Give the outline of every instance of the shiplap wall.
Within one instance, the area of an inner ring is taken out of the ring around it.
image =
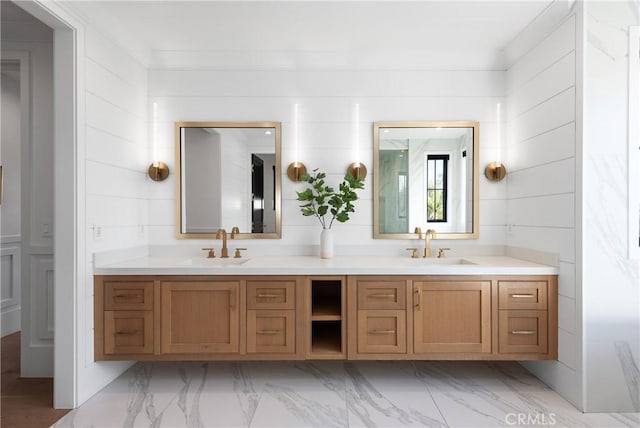
[[[581,407],[580,365],[578,360],[581,356],[578,337],[576,311],[576,67],[576,17],[572,15],[507,70],[507,164],[509,171],[507,182],[508,231],[506,241],[508,245],[558,253],[560,262],[559,291],[559,358],[557,362],[527,363],[528,368],[577,406]]]
[[[147,75],[145,67],[107,37],[89,27],[85,27],[84,38],[85,51],[84,64],[84,83],[85,121],[84,128],[85,206],[87,231],[85,244],[87,264],[84,277],[79,281],[78,298],[79,304],[78,325],[79,336],[78,353],[78,402],[82,403],[128,367],[129,363],[95,363],[93,355],[93,275],[92,256],[94,252],[146,245],[148,240],[146,230],[148,197],[151,183],[146,174],[146,168],[149,161],[147,139],[148,108],[147,99]],[[100,227],[101,237],[96,238],[94,227]]]
[[[372,125],[374,121],[393,120],[480,120],[480,166],[495,158],[496,104],[503,101],[505,72],[499,71],[380,71],[376,70],[344,71],[324,70],[274,71],[165,70],[153,69],[149,71],[149,102],[158,102],[160,153],[174,172],[174,121],[282,121],[282,180],[283,186],[282,241],[256,240],[247,244],[249,256],[262,250],[298,253],[306,245],[318,245],[321,228],[317,220],[300,214],[295,192],[303,187],[291,182],[285,175],[287,165],[294,160],[292,124],[294,104],[299,103],[299,157],[309,170],[319,168],[329,174],[328,181],[336,185],[343,177],[347,167],[358,156],[373,171]],[[356,213],[347,225],[335,224],[336,254],[344,254],[345,246],[364,246],[365,251],[380,247],[385,254],[405,254],[406,241],[372,240],[372,180],[370,175],[356,207]],[[506,216],[505,184],[490,184],[481,173],[480,198],[480,239],[469,244],[504,244]],[[174,198],[174,177],[171,173],[170,180],[155,185],[149,210],[155,214],[150,219],[150,244],[185,244],[175,239]],[[353,105],[360,104],[360,137],[358,154],[353,139]]]

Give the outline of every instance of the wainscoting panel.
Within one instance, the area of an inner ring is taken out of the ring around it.
[[[31,343],[45,341],[43,342],[50,346],[53,339],[53,301],[54,297],[53,268],[53,256],[49,254],[35,254],[31,256],[32,299],[34,300],[36,310],[32,312],[32,320],[34,327],[34,336]]]
[[[21,305],[20,307],[21,291],[21,246],[20,242],[13,242],[9,243],[3,243],[0,252],[0,264],[1,282],[0,303],[1,325],[1,335],[4,336],[11,334],[20,330]]]

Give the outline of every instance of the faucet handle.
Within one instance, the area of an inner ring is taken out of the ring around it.
[[[411,251],[412,251],[411,258],[416,258],[420,257],[418,255],[417,248],[415,247],[409,247],[411,248],[406,248],[406,250]]]
[[[230,238],[232,239],[236,238],[234,237],[240,233],[239,228],[240,227],[234,226],[231,231],[230,234]]]
[[[445,251],[447,251],[451,249],[449,248],[439,248],[438,255],[437,257],[440,258],[444,258],[445,256]]]
[[[234,258],[241,258],[241,254],[240,251],[242,250],[246,251],[248,249],[246,248],[237,248],[235,249]]]
[[[422,239],[422,231],[421,227],[415,227],[414,232],[414,233],[418,235],[418,239]]]
[[[210,248],[202,248],[202,250],[208,250],[208,253],[207,258],[213,258],[217,257],[215,255],[214,248],[208,247]]]

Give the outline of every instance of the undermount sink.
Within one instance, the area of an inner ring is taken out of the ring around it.
[[[412,258],[408,259],[410,264],[421,265],[477,265],[475,263],[463,258],[446,258]]]
[[[176,265],[183,266],[208,267],[224,267],[239,266],[247,262],[250,259],[230,258],[192,258],[180,261]]]

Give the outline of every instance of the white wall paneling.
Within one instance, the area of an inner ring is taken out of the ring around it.
[[[54,371],[53,364],[53,340],[54,336],[53,323],[54,308],[53,303],[54,299],[53,292],[53,249],[49,247],[31,247],[27,253],[28,257],[23,264],[23,273],[26,269],[30,270],[24,283],[31,291],[28,296],[23,296],[23,311],[28,315],[29,323],[23,323],[22,327],[21,348],[21,365],[29,367],[28,377],[51,377]],[[29,298],[28,304],[24,299]]]
[[[0,256],[1,292],[0,296],[1,326],[1,334],[3,337],[9,334],[19,331],[21,322],[21,264],[20,260],[21,256],[21,245],[19,240],[16,242],[7,242],[3,239],[2,245],[0,251]]]
[[[556,27],[547,28],[538,38],[539,42],[518,57],[507,72],[507,167],[510,171],[507,180],[507,221],[511,228],[507,236],[507,245],[557,253],[560,261],[559,350],[559,362],[525,363],[526,367],[576,405],[581,408],[581,387],[578,361],[581,355],[576,338],[580,333],[577,329],[575,267],[577,256],[576,217],[577,213],[576,200],[576,90],[576,17],[572,14]]]
[[[496,136],[495,115],[496,104],[503,101],[505,73],[501,71],[437,71],[359,70],[346,71],[324,70],[264,71],[173,70],[151,69],[149,73],[149,102],[157,102],[159,115],[159,142],[172,167],[174,142],[173,123],[180,120],[203,121],[262,121],[273,120],[282,122],[282,164],[286,165],[295,159],[292,141],[293,104],[299,104],[299,159],[311,169],[319,168],[328,173],[328,181],[337,184],[345,174],[347,166],[358,156],[371,169],[373,163],[372,122],[387,120],[480,120],[480,165],[493,160],[495,149],[491,147]],[[302,189],[302,184],[292,183],[281,171],[283,187],[283,233],[277,247],[294,249],[318,244],[320,229],[314,220],[301,216],[295,191]],[[348,225],[335,224],[337,252],[349,245],[360,245],[405,248],[406,242],[372,240],[372,176],[371,172],[356,204],[356,213]],[[496,191],[494,185],[483,179],[481,183],[481,204],[488,212],[481,216],[481,238],[471,244],[505,243],[505,188]],[[174,235],[175,226],[172,211],[167,211],[173,205],[173,186],[157,186],[150,197],[150,213],[163,206],[166,212],[149,221],[153,225],[150,244],[179,244]],[[352,139],[352,111],[354,102],[360,104],[360,128],[359,153],[355,154],[355,143]],[[249,251],[256,254],[274,243],[255,240],[249,246]]]
[[[146,176],[146,169],[151,159],[151,151],[147,141],[148,130],[147,73],[143,65],[124,50],[111,37],[88,25],[84,29],[85,48],[82,55],[86,80],[83,94],[86,104],[85,119],[82,125],[85,133],[84,144],[85,151],[80,157],[85,168],[84,208],[80,213],[86,236],[83,245],[86,262],[81,263],[78,287],[78,315],[77,319],[78,349],[78,404],[82,403],[120,374],[131,363],[95,363],[93,356],[93,297],[92,256],[94,252],[147,245],[149,232],[148,197],[155,184]],[[101,234],[97,236],[95,228],[100,228]]]
[[[32,255],[30,260],[31,276],[38,287],[32,295],[32,307],[44,309],[34,314],[34,322],[32,325],[32,330],[33,344],[46,345],[50,346],[53,339],[53,315],[54,311],[53,304],[53,260],[51,248],[43,248],[39,251],[43,253]]]

